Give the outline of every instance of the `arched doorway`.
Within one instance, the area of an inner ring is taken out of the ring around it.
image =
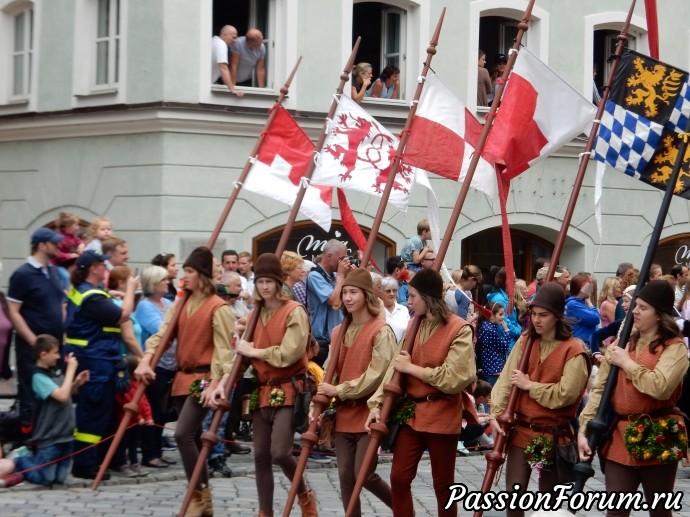
[[[490,228],[462,240],[462,264],[473,264],[482,269],[485,278],[489,278],[489,271],[492,265],[503,266],[504,262],[501,228]],[[535,260],[540,257],[550,257],[553,250],[553,245],[544,239],[526,231],[511,229],[511,238],[513,250],[513,260],[516,276],[531,282],[537,272],[533,270]]]
[[[309,221],[296,222],[291,232],[286,246],[287,250],[294,251],[306,259],[312,261],[321,254],[324,246],[327,241],[334,238],[340,240],[345,244],[350,255],[355,255],[359,249],[343,226],[341,221],[333,220],[331,226],[330,232],[326,232],[317,225]],[[283,225],[256,236],[253,241],[253,256],[258,257],[261,253],[274,252],[285,229]],[[396,254],[396,246],[395,241],[383,235],[378,234],[372,255],[373,260],[384,270],[387,259]],[[366,239],[368,238],[369,228],[360,225]]]
[[[673,266],[680,264],[690,268],[690,234],[686,233],[664,239],[660,242],[655,251],[653,262],[660,265],[664,274],[668,274]]]

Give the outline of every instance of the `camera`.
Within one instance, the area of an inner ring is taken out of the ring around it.
[[[347,257],[343,257],[343,259],[346,258],[349,260],[350,264],[354,266],[355,267],[359,267],[360,265],[360,261],[357,257],[351,256],[345,256]]]

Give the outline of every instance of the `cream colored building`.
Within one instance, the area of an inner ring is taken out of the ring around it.
[[[162,250],[182,257],[208,238],[266,119],[266,113],[299,55],[304,58],[284,104],[315,141],[355,38],[364,38],[357,60],[373,63],[375,75],[389,62],[401,67],[401,100],[365,100],[363,106],[394,132],[400,131],[406,117],[429,40],[444,4],[447,9],[433,69],[472,110],[485,111],[476,107],[477,53],[483,47],[491,67],[495,55],[509,48],[527,0],[390,0],[386,3],[345,0],[60,0],[0,0],[0,254],[6,276],[26,258],[30,233],[54,220],[59,211],[74,212],[87,222],[104,213],[113,219],[115,232],[130,243],[131,264],[142,265]],[[590,270],[603,279],[624,259],[640,266],[662,196],[660,192],[612,170],[606,174],[603,207],[604,235],[598,236],[593,213],[594,165],[589,168],[561,260],[573,271]],[[537,0],[524,43],[584,95],[592,96],[592,67],[597,67],[599,81],[606,77],[606,58],[626,16],[629,0],[571,1]],[[551,251],[568,200],[584,140],[578,138],[513,182],[509,205],[518,275],[531,278],[534,259]],[[224,24],[234,24],[242,34],[252,25],[263,29],[267,51],[267,88],[246,88],[244,97],[231,96],[224,86],[211,84],[211,37]],[[454,267],[467,260],[486,268],[501,261],[499,206],[471,191],[451,243],[446,263]],[[268,236],[281,234],[290,208],[248,192],[241,192],[215,248],[261,251],[273,245]],[[668,0],[659,14],[661,59],[682,68],[690,68],[689,2]],[[381,229],[380,260],[414,234],[417,222],[426,216],[425,195],[417,191],[406,214],[388,207]],[[676,262],[690,263],[690,217],[686,201],[674,198],[663,236],[666,241],[665,272]],[[643,53],[649,53],[643,2],[638,2],[632,21],[630,45]],[[354,192],[348,196],[360,225],[370,228],[378,201]],[[436,177],[432,182],[442,206],[442,220],[447,220],[461,186]],[[308,224],[301,225],[302,251],[310,256],[324,239]]]

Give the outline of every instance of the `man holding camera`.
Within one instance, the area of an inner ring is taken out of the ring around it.
[[[332,329],[342,321],[343,317],[341,310],[340,292],[347,271],[355,267],[347,255],[347,248],[342,242],[336,239],[331,239],[325,244],[321,261],[308,275],[306,280],[308,309],[312,328],[312,334],[319,344],[319,354],[312,360],[322,367],[328,355]]]

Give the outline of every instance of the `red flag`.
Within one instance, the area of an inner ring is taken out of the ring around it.
[[[426,79],[419,106],[411,126],[403,160],[407,164],[455,181],[463,181],[482,130],[481,124],[473,115],[434,74],[429,74]],[[471,184],[472,188],[481,192],[492,198],[496,198],[496,185],[493,168],[486,160],[480,159]]]
[[[650,56],[655,59],[659,60],[659,36],[658,29],[657,6],[656,0],[645,0],[645,7],[647,26]]]
[[[499,197],[502,219],[503,243],[508,295],[512,301],[514,282],[514,272],[512,246],[506,208],[508,194],[510,190],[510,180],[553,152],[585,130],[595,117],[596,107],[571,87],[551,69],[524,47],[519,53],[502,98],[500,107],[482,153],[483,157],[495,164],[499,187]]]
[[[243,186],[247,190],[269,197],[292,206],[295,200],[308,165],[314,158],[315,148],[313,144],[287,111],[282,106],[278,106],[275,116],[265,135],[263,142]],[[300,213],[311,219],[328,232],[331,224],[331,210],[332,188],[309,184],[300,208]]]

